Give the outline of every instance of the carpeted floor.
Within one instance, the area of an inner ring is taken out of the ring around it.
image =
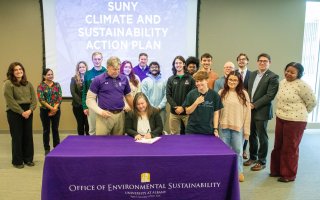
[[[288,183],[281,183],[277,182],[277,178],[271,178],[268,176],[269,172],[269,166],[265,169],[263,171],[257,172],[250,171],[250,167],[244,167],[245,181],[246,182],[240,183],[241,199],[246,200],[318,200],[320,197],[318,192],[320,183],[320,172],[319,168],[320,164],[320,157],[318,153],[320,148],[320,130],[316,131],[306,131],[300,146],[300,155],[298,175],[296,181]],[[41,195],[42,173],[44,161],[44,151],[42,145],[42,134],[38,133],[34,134],[35,155],[34,159],[35,165],[34,167],[26,167],[22,169],[17,169],[11,166],[11,139],[8,132],[0,132],[0,200],[18,200],[22,199],[29,200],[41,200]],[[272,150],[274,135],[270,134],[269,152]],[[61,133],[61,140],[69,134]],[[270,157],[269,153],[268,160]]]

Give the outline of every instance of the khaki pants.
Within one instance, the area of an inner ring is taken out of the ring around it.
[[[97,115],[94,110],[93,110],[89,108],[88,107],[89,113],[88,117],[87,115],[88,120],[89,130],[89,135],[95,135],[96,133],[96,115]]]
[[[178,134],[179,136],[180,132],[180,126],[181,120],[182,120],[186,128],[188,121],[189,115],[177,115],[170,113],[169,118],[169,125],[170,133],[173,134]]]
[[[124,129],[125,115],[124,111],[121,112],[116,114],[112,114],[111,116],[107,118],[103,118],[102,116],[98,115],[96,117],[96,135],[124,135]]]

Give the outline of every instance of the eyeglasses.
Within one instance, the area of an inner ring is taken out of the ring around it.
[[[238,61],[244,61],[248,59],[245,58],[241,58],[243,59],[238,59]]]
[[[258,60],[259,63],[268,63],[270,61],[268,60]]]
[[[238,82],[238,79],[228,79],[228,81],[233,82]]]

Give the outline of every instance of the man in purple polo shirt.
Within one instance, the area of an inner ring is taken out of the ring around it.
[[[147,77],[147,73],[149,72],[149,66],[147,66],[148,59],[148,55],[145,53],[140,53],[139,56],[139,64],[133,68],[135,74],[139,77],[141,81]]]
[[[133,98],[130,92],[131,92],[130,86],[128,80],[126,76],[119,73],[120,72],[119,68],[121,63],[119,57],[111,56],[107,61],[107,72],[100,75],[95,78],[92,82],[89,90],[87,94],[87,100],[86,102],[89,108],[93,110],[97,113],[96,122],[96,135],[123,135],[124,131],[124,123],[125,115],[123,110],[125,105],[123,96],[126,99],[130,107],[132,108],[133,102]]]

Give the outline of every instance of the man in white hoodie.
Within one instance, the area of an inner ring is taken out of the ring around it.
[[[147,74],[147,78],[145,78],[142,82],[141,89],[143,93],[147,96],[151,105],[159,110],[163,125],[165,125],[166,113],[166,101],[167,103],[166,94],[166,87],[167,79],[163,78],[160,72],[160,66],[158,62],[151,62],[149,65],[149,73]]]

